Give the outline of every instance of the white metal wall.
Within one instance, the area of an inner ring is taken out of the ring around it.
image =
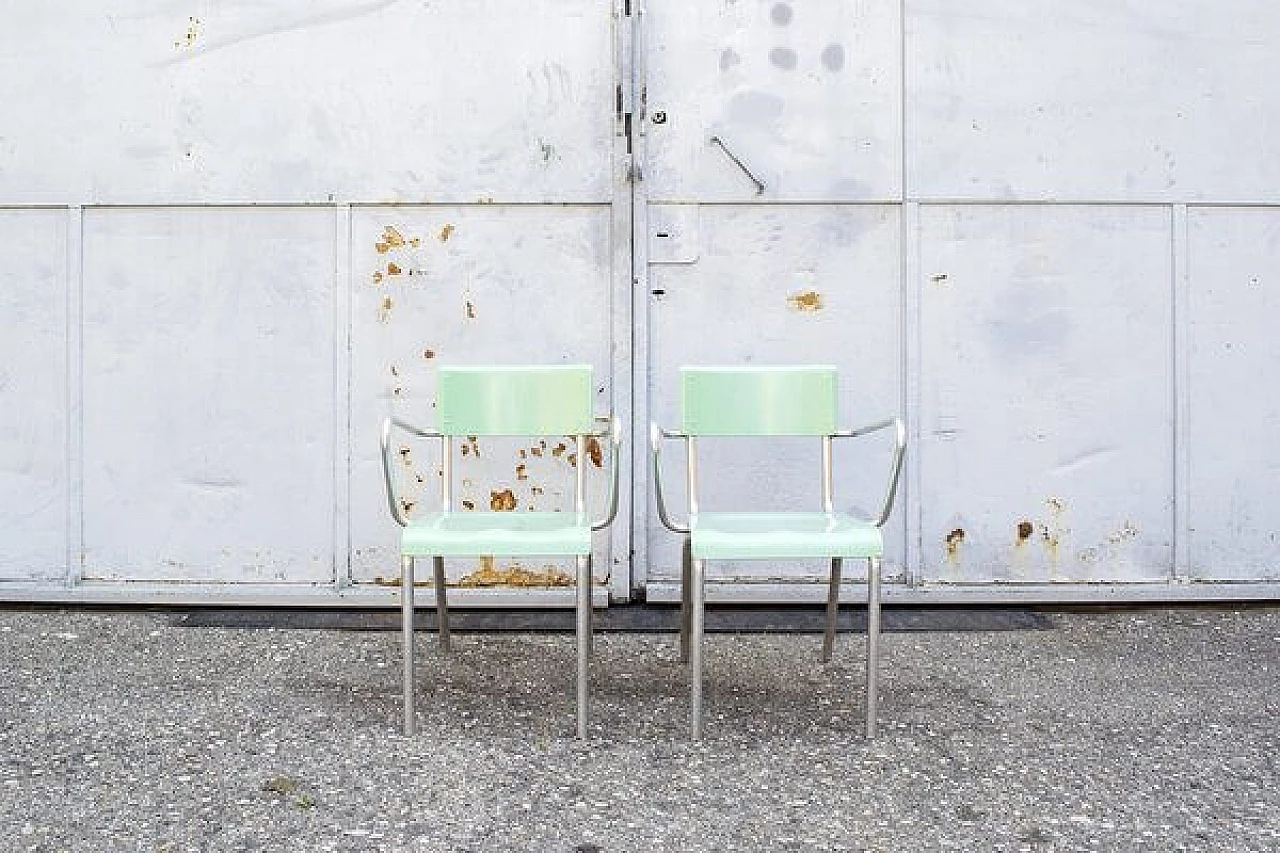
[[[907,600],[1272,596],[1280,587],[1280,549],[1272,520],[1279,490],[1277,349],[1269,322],[1280,237],[1277,149],[1280,10],[1265,0],[1058,3],[1053,0],[711,0],[331,0],[241,4],[124,0],[95,6],[60,1],[0,6],[0,583],[0,598],[390,602],[396,533],[381,502],[375,428],[388,411],[428,420],[436,364],[452,361],[584,361],[596,367],[600,405],[634,421],[629,519],[597,551],[602,591],[673,597],[677,548],[650,516],[642,436],[649,416],[673,423],[676,368],[684,362],[833,362],[841,366],[849,422],[903,411],[912,425],[908,476],[890,531],[891,596]],[[549,447],[489,441],[458,456],[463,497],[477,506],[555,507],[573,467]],[[817,449],[788,443],[750,447],[755,463],[731,466],[730,446],[710,446],[710,503],[813,504]],[[714,566],[720,598],[790,599],[817,595],[820,565]],[[842,452],[841,507],[864,511],[877,500],[884,446]],[[454,579],[555,580],[562,566],[501,561],[451,566]],[[401,458],[418,504],[434,489],[435,461],[426,445]],[[497,604],[569,600],[553,590],[462,592]]]

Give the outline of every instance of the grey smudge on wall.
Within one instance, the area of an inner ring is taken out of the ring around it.
[[[827,69],[834,72],[842,70],[845,60],[845,55],[843,46],[838,43],[832,43],[823,50],[821,56],[821,62]]]
[[[774,23],[779,26],[786,26],[791,22],[793,15],[793,9],[786,3],[776,3],[771,10],[771,18]]]
[[[772,122],[781,116],[784,106],[783,98],[759,92],[745,92],[734,96],[728,107],[728,118],[735,123],[747,124]]]
[[[772,64],[785,70],[791,70],[795,68],[797,64],[797,55],[795,51],[789,48],[779,47],[770,51],[769,57]]]
[[[739,54],[731,48],[725,48],[721,53],[719,61],[719,67],[722,72],[726,72],[741,62]]]

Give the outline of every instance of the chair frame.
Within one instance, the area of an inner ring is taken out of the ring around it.
[[[399,418],[393,417],[384,420],[381,427],[380,444],[386,494],[392,518],[404,529],[412,524],[400,504],[396,490],[391,445],[392,429],[398,429],[417,438],[439,439],[440,445],[441,471],[441,513],[453,513],[452,460],[455,436],[419,427]],[[589,666],[592,626],[592,559],[589,554],[576,557],[577,714],[577,738],[586,739],[589,720]],[[590,531],[604,530],[616,519],[619,500],[619,470],[622,435],[621,420],[615,416],[596,416],[595,423],[609,425],[604,429],[574,436],[578,464],[575,470],[574,505],[579,520],[586,517],[586,446],[587,439],[609,437],[611,448],[609,503],[603,516],[589,521]],[[404,734],[409,737],[416,733],[414,657],[414,555],[401,555],[401,589],[403,658]],[[445,575],[445,557],[433,556],[433,563],[439,644],[446,653],[451,648]]]
[[[705,560],[693,558],[692,534],[699,510],[697,436],[680,431],[665,429],[650,423],[650,451],[654,492],[659,519],[666,528],[683,536],[681,598],[681,660],[691,665],[691,733],[694,740],[700,739],[702,731],[702,642],[704,631],[705,592]],[[852,429],[840,430],[822,436],[822,477],[821,488],[823,512],[834,513],[834,440],[864,437],[891,428],[895,430],[895,445],[886,492],[880,511],[873,523],[876,528],[883,528],[892,512],[907,444],[907,433],[902,419],[896,417]],[[879,640],[881,625],[881,557],[870,557],[868,561],[868,613],[866,691],[866,738],[875,738],[878,696]],[[683,523],[675,522],[667,508],[662,484],[661,453],[663,440],[682,440],[685,446],[688,519]],[[821,661],[828,662],[834,649],[843,558],[832,558]]]

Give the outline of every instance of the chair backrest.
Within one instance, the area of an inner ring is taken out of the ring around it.
[[[825,436],[838,430],[837,371],[834,366],[814,365],[810,366],[778,366],[682,367],[681,398],[683,432],[691,436]]]
[[[585,435],[594,432],[592,369],[589,365],[538,365],[522,366],[489,365],[485,366],[443,366],[439,369],[436,408],[437,429],[446,436],[490,435],[501,436]]]

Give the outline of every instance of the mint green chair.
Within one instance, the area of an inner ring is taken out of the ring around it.
[[[691,662],[692,736],[698,739],[702,729],[702,645],[705,596],[705,562],[718,559],[757,560],[824,558],[832,561],[822,661],[829,661],[834,645],[843,559],[868,559],[868,611],[866,735],[874,738],[876,724],[881,565],[883,550],[882,528],[891,514],[906,445],[905,427],[898,417],[848,431],[838,429],[837,372],[833,366],[793,367],[684,367],[681,371],[682,431],[671,431],[649,426],[655,494],[660,521],[670,530],[685,535],[682,586],[682,658]],[[822,512],[702,512],[699,505],[697,442],[702,437],[810,436],[822,439]],[[896,429],[896,442],[887,491],[878,517],[866,520],[833,511],[833,439],[859,437],[890,428]],[[660,455],[663,438],[685,441],[689,521],[683,525],[672,520],[666,508],[661,482]]]
[[[586,738],[588,719],[588,672],[591,632],[591,532],[609,527],[616,515],[618,502],[618,472],[621,426],[617,418],[594,418],[591,368],[589,366],[495,366],[443,367],[439,370],[436,406],[437,430],[425,430],[393,417],[382,422],[381,447],[386,490],[392,516],[401,528],[404,731],[414,735],[414,560],[419,557],[432,557],[440,643],[447,651],[449,636],[444,560],[451,557],[514,556],[575,557],[577,572],[577,735]],[[608,424],[612,444],[609,504],[603,516],[592,521],[585,508],[585,463],[576,465],[575,512],[458,512],[453,508],[451,464],[454,438],[465,436],[575,436],[577,460],[587,460],[586,438],[607,434],[598,430],[601,420]],[[392,429],[399,428],[416,437],[440,439],[442,486],[440,511],[413,519],[407,518],[398,499],[391,448]]]

